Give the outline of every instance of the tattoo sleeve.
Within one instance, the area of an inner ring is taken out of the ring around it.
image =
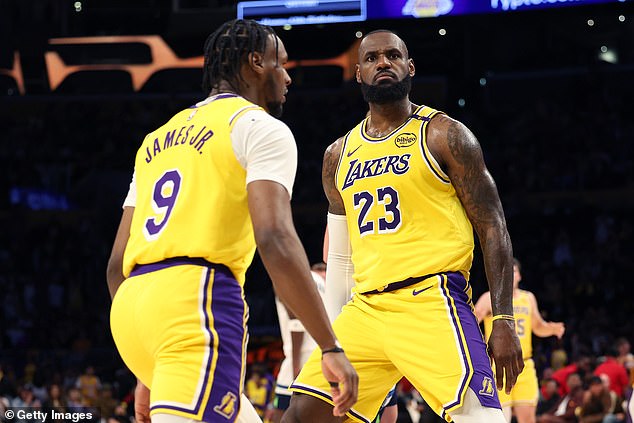
[[[503,314],[513,315],[512,300],[512,246],[501,203],[494,180],[485,165],[481,148],[475,136],[462,123],[451,120],[447,130],[447,144],[449,156],[447,161],[447,169],[452,183],[478,236],[484,259],[486,274],[491,294],[492,315]]]
[[[341,196],[336,186],[335,175],[338,164],[343,141],[343,139],[341,138],[328,147],[324,155],[322,171],[322,183],[325,194],[329,202],[329,207],[328,211],[333,214],[343,215],[345,214],[345,210]]]

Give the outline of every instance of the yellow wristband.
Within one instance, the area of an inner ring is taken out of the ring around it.
[[[508,320],[513,321],[515,320],[513,315],[500,314],[492,317],[492,322],[498,320]]]

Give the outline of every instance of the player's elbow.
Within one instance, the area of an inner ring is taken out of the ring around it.
[[[256,243],[258,250],[261,255],[279,254],[283,255],[286,249],[285,247],[288,243],[288,241],[291,237],[291,234],[284,227],[275,225],[259,228],[254,228],[254,232]]]

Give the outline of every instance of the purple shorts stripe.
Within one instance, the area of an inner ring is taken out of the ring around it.
[[[454,298],[451,291],[451,277],[455,275],[452,273],[448,273],[442,277],[441,290],[448,301],[447,302],[455,330],[458,331],[458,339],[464,366],[466,372],[461,382],[461,384],[458,390],[459,394],[459,398],[458,400],[444,406],[445,410],[451,409],[456,406],[459,405],[464,394],[466,384],[473,373],[473,369],[467,355],[466,348],[468,348],[465,344],[459,332],[459,323],[457,317],[457,311],[456,309],[459,299]]]
[[[461,397],[466,389],[465,385],[468,381],[470,388],[474,391],[483,407],[501,408],[495,387],[493,373],[481,331],[471,307],[471,300],[465,288],[467,284],[462,273],[447,273],[446,284],[443,284],[443,291],[446,296],[454,301],[449,302],[452,318],[456,329],[462,328],[464,339],[460,338],[460,345],[468,374],[463,380],[459,390]],[[448,411],[460,403],[455,401],[444,408]]]
[[[332,397],[324,392],[320,391],[305,385],[300,385],[292,384],[290,388],[297,390],[298,393],[304,393],[315,396],[332,404]],[[346,413],[365,423],[372,423],[368,419],[351,409]]]
[[[212,290],[211,309],[214,321],[213,323],[218,337],[218,358],[213,377],[213,382],[210,395],[201,420],[208,422],[216,421],[220,415],[227,417],[224,412],[228,398],[233,398],[235,413],[228,418],[235,418],[238,410],[243,383],[243,360],[245,352],[246,326],[246,304],[244,300],[242,288],[234,278],[221,274],[216,274]]]

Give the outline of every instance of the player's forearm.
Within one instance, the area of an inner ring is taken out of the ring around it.
[[[513,291],[513,274],[512,247],[510,237],[507,231],[505,223],[498,221],[478,233],[483,254],[486,274],[490,291],[491,299],[491,311],[493,316],[503,314],[513,316],[513,307],[512,303]]]
[[[112,300],[118,289],[121,284],[125,279],[121,270],[120,270],[122,266],[120,260],[118,263],[111,260],[108,262],[107,275],[107,282],[110,295]]]
[[[275,286],[276,291],[281,300],[303,324],[306,329],[322,349],[330,348],[335,346],[335,336],[327,317],[325,309],[311,276],[308,261],[300,241],[294,232],[286,231],[273,231],[268,233],[256,235],[258,242],[258,250],[265,266]]]
[[[553,322],[543,321],[538,324],[533,323],[533,334],[539,337],[548,337],[557,335],[557,323]]]
[[[123,272],[123,262],[124,252],[129,238],[131,223],[135,207],[125,206],[122,215],[110,256],[108,262],[106,276],[108,287],[111,297],[113,298],[120,285],[125,279]]]

